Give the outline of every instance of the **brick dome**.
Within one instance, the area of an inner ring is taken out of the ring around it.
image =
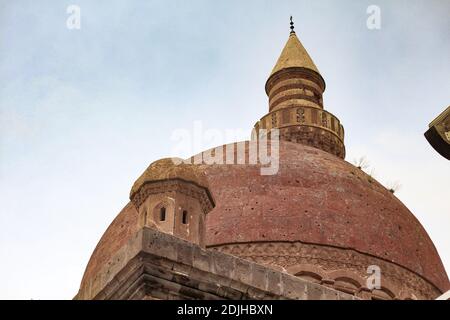
[[[205,166],[205,170],[209,178],[210,188],[218,202],[215,209],[209,214],[207,224],[207,243],[211,246],[228,246],[233,243],[278,242],[314,244],[336,248],[349,249],[390,262],[407,269],[421,276],[443,291],[450,287],[445,270],[435,247],[421,224],[399,199],[374,179],[353,165],[339,158],[321,150],[300,144],[280,141],[280,167],[277,175],[269,176],[261,175],[258,166]]]
[[[389,263],[394,272],[406,272],[441,292],[449,288],[449,283],[441,260],[432,242],[423,227],[410,211],[390,192],[375,180],[348,162],[321,150],[295,143],[280,141],[280,163],[278,175],[261,176],[259,165],[200,165],[208,180],[210,191],[216,200],[216,206],[207,217],[206,240],[208,246],[246,257],[244,251],[238,246],[254,244],[291,244],[295,243],[313,246],[313,250],[305,253],[304,248],[291,247],[288,256],[296,257],[300,254],[317,255],[331,248],[340,252],[354,252],[350,259],[357,260],[356,255],[362,255],[376,264]],[[138,230],[137,211],[129,203],[110,225],[101,239],[90,259],[81,286],[86,282],[87,278],[94,277],[111,256]],[[269,264],[279,267],[284,265],[272,260]]]

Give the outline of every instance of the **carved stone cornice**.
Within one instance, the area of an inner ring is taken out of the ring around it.
[[[440,290],[422,276],[394,263],[355,251],[356,250],[296,242],[258,242],[252,243],[229,244],[211,247],[221,252],[233,255],[258,263],[279,269],[297,273],[303,271],[295,266],[314,266],[322,284],[333,286],[337,275],[344,275],[348,278],[352,278],[361,285],[354,294],[364,299],[370,291],[365,285],[365,281],[368,277],[367,268],[372,265],[379,266],[381,271],[381,285],[393,294],[393,299],[433,299],[440,294]]]
[[[186,181],[181,179],[177,178],[173,179],[157,181],[152,181],[144,183],[140,189],[135,193],[131,199],[132,202],[137,209],[143,204],[149,195],[170,192],[177,192],[181,193],[198,200],[200,202],[202,209],[205,214],[211,211],[214,207],[214,203],[208,191],[204,188],[199,186],[194,183]]]

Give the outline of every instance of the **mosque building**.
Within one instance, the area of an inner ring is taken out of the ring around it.
[[[345,161],[344,126],[337,117],[326,110],[324,100],[325,80],[297,36],[292,24],[288,40],[265,85],[269,105],[268,112],[257,121],[253,130],[259,138],[261,132],[271,132],[278,129],[277,172],[273,174],[261,174],[262,163],[240,163],[238,154],[248,160],[251,156],[252,140],[220,146],[194,156],[188,161],[167,158],[153,162],[132,186],[129,203],[123,208],[104,233],[89,260],[76,299],[363,299],[435,299],[450,288],[448,277],[433,242],[419,221],[393,193],[359,168]],[[215,154],[218,150],[234,160],[213,164],[196,161],[206,154]],[[372,282],[376,271],[380,276],[380,283]]]

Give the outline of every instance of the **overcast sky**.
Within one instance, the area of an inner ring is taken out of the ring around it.
[[[243,133],[234,139],[225,138],[221,141],[203,141],[191,153],[223,143],[247,138],[255,122],[269,110],[264,84],[289,35],[289,16],[293,14],[297,34],[320,70],[327,84],[324,100],[325,108],[340,118],[345,128],[346,161],[365,155],[378,181],[386,185],[398,181],[402,186],[396,194],[422,223],[434,242],[446,267],[450,271],[450,172],[449,163],[430,147],[423,136],[428,124],[450,103],[450,1],[377,1],[261,1],[110,1],[38,1],[0,0],[0,298],[44,299],[49,298],[70,299],[76,294],[85,268],[92,251],[109,224],[126,203],[131,185],[151,162],[165,156],[186,156],[190,154],[174,154],[172,134],[177,128],[192,130],[195,120],[201,120],[205,129],[240,129]],[[81,30],[68,30],[66,7],[76,3],[81,9]],[[381,30],[368,30],[366,8],[373,3],[381,8]]]

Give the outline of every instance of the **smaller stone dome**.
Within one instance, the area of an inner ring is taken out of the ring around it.
[[[211,202],[214,203],[213,199],[209,192],[209,185],[205,173],[196,165],[185,163],[183,159],[177,158],[164,158],[150,164],[150,165],[139,178],[135,182],[130,192],[130,199],[133,199],[134,197],[145,184],[155,182],[174,179],[192,183],[206,190]]]

